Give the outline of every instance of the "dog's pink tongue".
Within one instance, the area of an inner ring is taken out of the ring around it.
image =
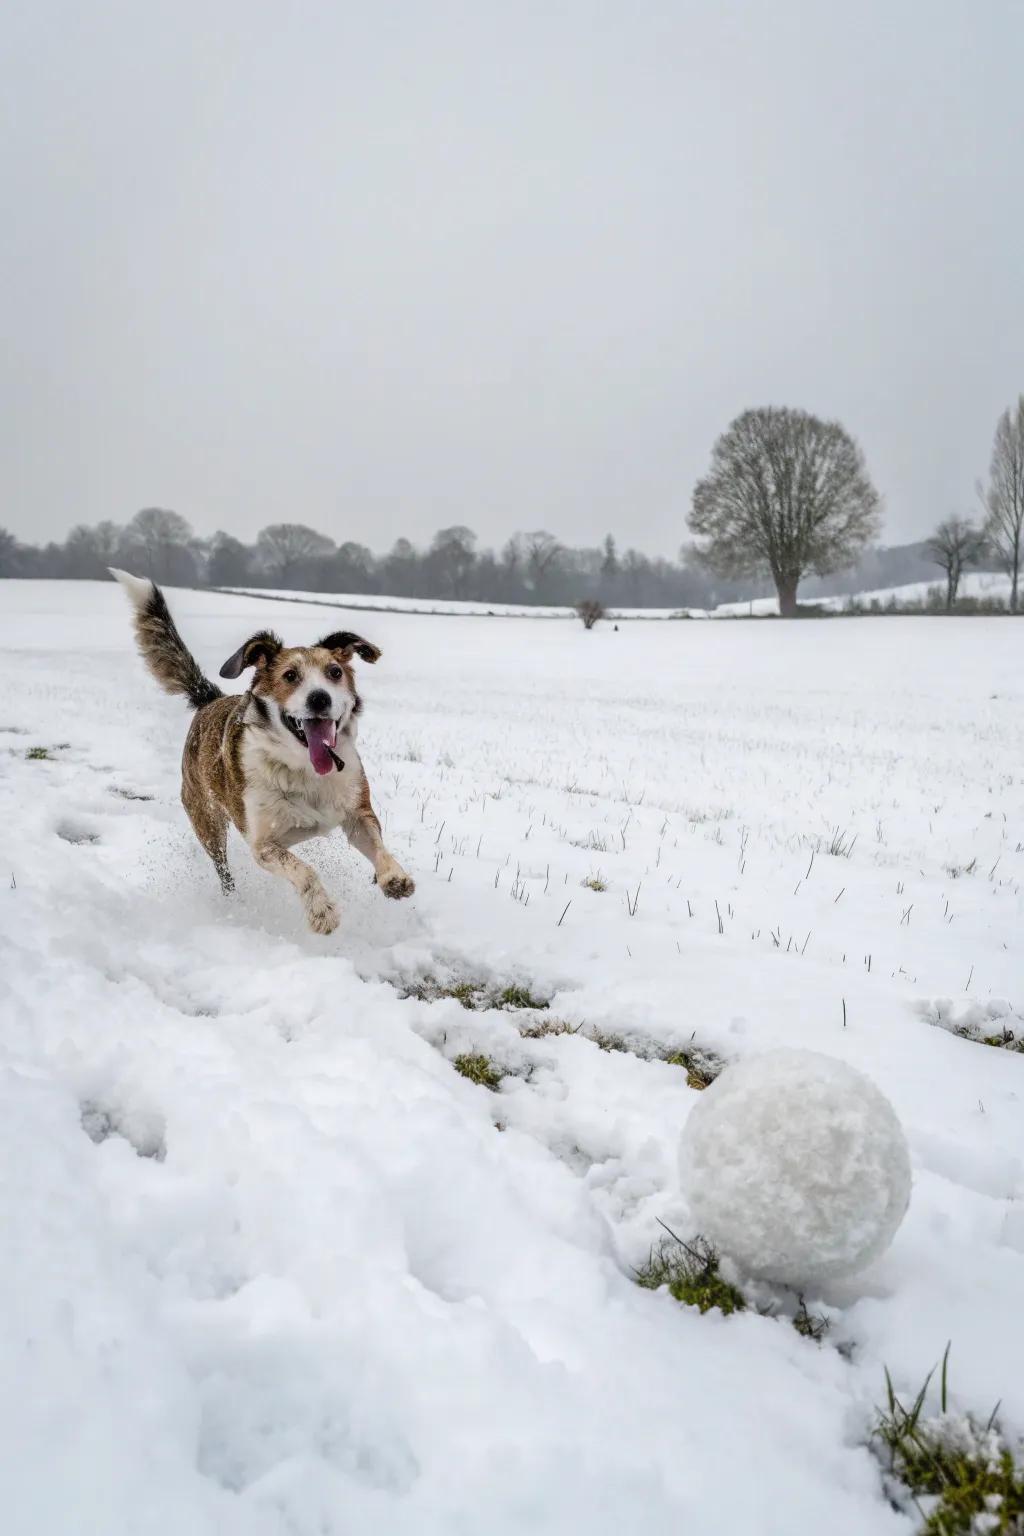
[[[335,744],[336,736],[336,721],[316,718],[306,718],[302,723],[307,742],[310,759],[317,775],[325,775],[334,770],[335,766],[331,751]]]

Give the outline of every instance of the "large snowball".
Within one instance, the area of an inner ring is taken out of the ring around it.
[[[878,1257],[888,1247],[908,1207],[912,1173],[905,1136],[892,1105],[864,1074],[833,1058],[806,1050],[782,1049],[753,1056],[726,1069],[702,1095],[692,1110],[681,1138],[680,1159],[683,1182],[696,1227],[750,1275],[800,1287],[854,1273]]]

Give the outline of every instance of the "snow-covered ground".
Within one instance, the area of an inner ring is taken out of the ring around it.
[[[1024,1030],[1024,672],[1000,620],[772,625],[631,624],[620,629],[374,613],[353,624],[384,649],[377,669],[364,667],[363,752],[391,846],[419,883],[411,902],[386,903],[341,840],[307,847],[344,914],[329,940],[306,931],[294,894],[232,847],[238,893],[225,901],[176,800],[185,706],[159,694],[134,654],[124,596],[113,584],[0,583],[0,946],[0,1446],[4,1536],[481,1536],[621,1536],[638,1531],[851,1536],[913,1530],[888,1504],[867,1442],[887,1365],[898,1390],[913,1393],[950,1338],[953,1402],[1024,1431],[1024,1056],[957,1037],[939,1022]],[[665,1223],[693,1235],[676,1173],[679,1132],[698,1095],[655,1051],[695,1045],[731,1060],[776,1044],[814,1047],[860,1067],[891,1097],[910,1138],[915,1193],[893,1247],[863,1275],[806,1300],[832,1319],[823,1345],[799,1337],[783,1316],[700,1314],[632,1282]],[[211,674],[252,628],[271,623],[299,643],[325,628],[325,609],[195,592],[169,594],[178,625]],[[528,987],[549,1001],[547,1013],[479,1011],[402,994],[424,978]],[[495,1094],[456,1073],[453,1058],[481,1052],[506,1074]],[[525,1039],[520,1029],[556,1017],[580,1032]],[[593,1035],[616,1036],[634,1052],[601,1050]]]
[[[945,595],[945,576],[939,579],[828,597],[801,598],[807,605],[839,613],[849,610],[854,604],[863,607],[876,603],[883,607],[890,602],[898,604],[922,604],[933,594]],[[1008,604],[1011,587],[1009,576],[996,572],[968,572],[959,583],[959,597],[994,599],[1003,604]],[[762,617],[778,615],[778,602],[776,597],[766,597],[744,602],[722,604],[705,616],[716,618],[726,618],[748,616]]]
[[[466,600],[399,597],[376,594],[297,592],[289,589],[233,587],[222,589],[226,592],[254,596],[261,599],[269,597],[292,602],[307,602],[313,605],[331,605],[361,611],[440,615],[452,617],[491,617],[549,619],[577,619],[575,608],[568,606],[521,605]],[[615,618],[657,620],[709,616],[703,609],[639,608],[615,607]]]
[[[474,617],[478,616],[539,619],[577,619],[572,607],[515,605],[440,599],[390,597],[373,594],[335,594],[294,592],[283,589],[230,588],[225,591],[258,597],[341,607],[352,610]],[[778,616],[778,599],[772,596],[720,604],[711,610],[696,608],[636,608],[615,606],[608,617],[625,620],[719,619]],[[835,612],[847,611],[853,604],[922,604],[932,592],[945,593],[944,579],[824,598],[806,598],[806,604]],[[959,596],[994,599],[1007,604],[1010,593],[1010,578],[1004,574],[989,572],[969,572],[960,581]]]
[[[898,603],[924,603],[933,594],[945,595],[945,576],[940,574],[940,579],[929,582],[921,582],[858,593],[854,599],[845,595],[821,600],[821,605],[837,611],[846,609],[854,602],[865,605],[877,602],[883,605],[891,601]],[[1012,585],[1009,576],[998,572],[968,572],[960,580],[958,594],[960,598],[988,599],[1008,604]]]

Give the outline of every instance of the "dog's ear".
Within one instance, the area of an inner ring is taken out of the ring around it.
[[[343,650],[351,654],[353,651],[368,663],[375,663],[381,656],[381,650],[354,632],[345,631],[332,633],[319,640],[318,645],[333,651]]]
[[[252,636],[221,666],[219,675],[224,679],[237,679],[244,670],[254,666],[265,667],[271,663],[281,649],[283,643],[277,635],[269,631],[261,631]]]

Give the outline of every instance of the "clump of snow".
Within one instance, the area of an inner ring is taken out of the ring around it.
[[[889,1101],[865,1075],[845,1063],[811,1050],[784,1049],[758,1054],[726,1069],[704,1094],[688,1118],[681,1143],[681,1167],[693,1215],[700,1229],[751,1276],[802,1286],[853,1274],[880,1256],[890,1244],[908,1207],[911,1187],[910,1157],[902,1127]]]

